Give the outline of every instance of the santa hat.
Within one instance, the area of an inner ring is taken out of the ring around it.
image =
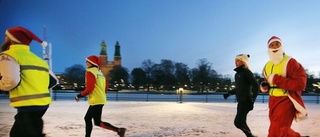
[[[273,42],[277,41],[281,43],[282,43],[281,39],[280,38],[276,36],[272,36],[268,41],[268,46]]]
[[[88,57],[87,56],[86,60],[91,63],[91,64],[95,66],[100,67],[101,63],[101,61],[99,57],[97,56],[92,55]]]
[[[5,33],[8,38],[13,41],[17,43],[19,43],[23,44],[28,45],[30,44],[32,40],[34,40],[40,43],[41,43],[41,45],[45,47],[46,45],[47,47],[47,42],[43,41],[37,37],[37,36],[27,29],[19,26],[18,26],[16,27],[15,27],[7,29]]]
[[[249,68],[248,64],[248,60],[250,56],[249,54],[240,54],[236,56],[237,57],[235,58],[240,60],[244,63],[247,68]]]

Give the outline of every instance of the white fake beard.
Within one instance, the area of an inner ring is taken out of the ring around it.
[[[283,52],[284,54],[283,49],[284,48],[280,47],[276,49],[270,49],[270,47],[268,51],[270,59],[270,60],[272,63],[277,65],[278,64],[283,60],[283,54],[284,56]],[[275,51],[278,50],[277,52],[272,52]]]

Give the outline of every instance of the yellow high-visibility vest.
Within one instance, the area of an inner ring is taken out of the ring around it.
[[[105,91],[106,85],[106,79],[102,72],[97,68],[95,67],[91,67],[86,70],[92,73],[93,73],[96,79],[95,87],[92,93],[88,95],[88,103],[91,105],[105,104],[106,102],[106,95]]]
[[[284,59],[278,64],[276,65],[269,61],[265,66],[264,70],[264,74],[267,79],[271,74],[275,74],[279,75],[283,77],[286,77],[286,71],[287,65],[291,57],[284,55]],[[274,84],[270,84],[269,95],[272,96],[287,96],[286,92],[287,91],[278,87]]]
[[[42,59],[30,51],[30,47],[26,45],[22,44],[18,44],[11,46],[9,50],[3,52],[0,54],[5,54],[11,56],[20,66],[20,72],[21,80],[18,86],[13,89],[9,92],[10,101],[10,105],[14,107],[31,106],[42,106],[47,105],[51,103],[51,99],[48,87],[49,83],[49,73],[48,64]]]

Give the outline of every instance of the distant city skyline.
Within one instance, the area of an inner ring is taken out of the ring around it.
[[[255,73],[261,73],[263,66],[269,59],[267,52],[267,40],[274,35],[278,36],[282,39],[285,53],[299,61],[309,73],[319,77],[320,73],[319,49],[320,41],[319,37],[320,31],[320,9],[318,8],[320,1],[315,0],[307,1],[286,1],[266,0],[256,1],[252,0],[246,1],[225,1],[203,0],[196,1],[190,0],[138,0],[134,1],[128,0],[96,0],[92,1],[88,0],[32,0],[28,1],[22,0],[0,0],[0,31],[4,40],[6,28],[17,26],[22,26],[29,29],[42,39],[52,43],[52,70],[57,73],[64,72],[66,68],[76,64],[85,65],[85,58],[90,55],[100,55],[100,43],[105,40],[107,47],[107,55],[113,57],[114,51],[114,46],[118,40],[121,47],[122,66],[127,68],[131,72],[133,68],[141,67],[143,61],[149,59],[158,64],[162,59],[166,59],[187,64],[190,69],[195,68],[199,59],[205,58],[212,64],[212,68],[222,75],[234,76],[234,59],[237,54],[244,53],[250,54],[249,63],[250,69]],[[42,58],[42,49],[39,43],[32,42],[30,46],[33,52]]]

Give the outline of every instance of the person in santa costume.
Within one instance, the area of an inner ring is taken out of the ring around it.
[[[103,74],[99,68],[100,68],[101,62],[100,58],[97,56],[92,55],[86,58],[86,62],[87,70],[85,76],[85,82],[86,88],[79,94],[75,97],[76,101],[79,101],[79,98],[87,96],[89,97],[88,101],[89,105],[90,105],[84,118],[85,119],[86,129],[86,133],[85,137],[90,137],[91,135],[92,130],[93,126],[92,123],[92,119],[94,120],[94,124],[97,126],[116,132],[120,137],[124,137],[125,135],[126,128],[119,128],[114,126],[107,122],[101,121],[101,117],[102,111],[104,104],[106,104],[106,93],[108,89],[108,82]]]
[[[273,35],[268,41],[268,51],[270,59],[266,64],[263,70],[264,80],[260,85],[260,90],[265,93],[269,93],[269,116],[270,124],[268,133],[268,137],[302,137],[299,133],[290,128],[294,119],[298,121],[307,116],[307,112],[303,101],[301,95],[301,91],[304,91],[306,87],[307,77],[306,72],[302,65],[293,58],[285,54],[282,45],[281,39]]]
[[[42,59],[32,52],[30,50],[29,44],[34,40],[38,42],[44,47],[48,44],[37,37],[37,36],[27,29],[19,26],[5,30],[6,37],[4,42],[1,46],[0,63],[0,90],[9,92],[10,105],[18,110],[15,116],[15,121],[10,131],[10,137],[44,137],[43,128],[43,122],[42,118],[51,103],[51,98],[49,89],[59,83],[55,75],[51,72],[47,63]]]

